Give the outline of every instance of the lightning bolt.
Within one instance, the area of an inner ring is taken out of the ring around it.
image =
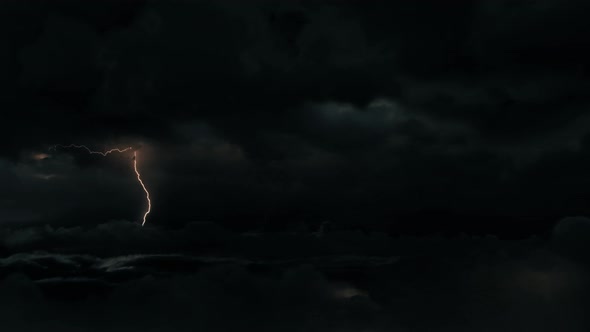
[[[70,148],[74,148],[86,150],[90,154],[97,154],[105,157],[114,152],[123,153],[129,151],[133,149],[132,147],[120,148],[114,148],[103,152],[91,150],[91,149],[84,145],[79,145],[71,144],[69,145],[56,145],[50,148],[50,150],[56,150],[58,147],[66,149]],[[137,151],[134,151],[133,163],[134,171],[137,177],[137,180],[143,189],[146,195],[146,199],[148,204],[148,207],[144,214],[142,222],[142,226],[144,226],[146,222],[147,217],[151,211],[151,201],[149,192],[142,179],[137,164]]]
[[[90,150],[87,146],[83,145],[79,145],[71,144],[66,146],[64,145],[57,145],[52,147],[51,149],[56,150],[57,146],[65,149],[69,148],[73,148],[84,149],[90,154],[97,154],[101,155],[105,157],[110,154],[114,152],[122,153],[128,151],[132,149],[132,147],[128,147],[124,149],[115,148],[113,149],[108,150],[104,152]]]
[[[143,226],[145,225],[146,219],[148,215],[151,211],[151,201],[149,192],[141,178],[140,172],[138,171],[137,162],[137,151],[134,151],[134,170],[137,176],[137,180],[141,185],[146,195],[146,199],[148,203],[148,208],[145,213],[143,217],[142,227]]]

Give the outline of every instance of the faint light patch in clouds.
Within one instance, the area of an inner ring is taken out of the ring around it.
[[[37,173],[32,175],[35,178],[41,179],[46,181],[51,180],[57,177],[57,175],[55,174],[49,174]]]
[[[92,261],[96,259],[91,256],[87,255],[72,255],[54,254],[43,252],[35,252],[33,253],[18,253],[5,258],[0,258],[0,266],[6,266],[14,264],[18,264],[22,262],[27,262],[41,266],[49,262],[53,262],[58,263],[63,266],[67,266],[76,268],[81,266],[79,261],[82,260]]]
[[[556,301],[574,296],[582,291],[585,286],[587,278],[587,273],[577,265],[571,263],[566,260],[560,260],[551,266],[539,267],[531,264],[527,264],[516,269],[512,275],[512,280],[513,286],[530,295],[537,297],[542,300],[551,302]]]
[[[357,297],[368,297],[368,296],[367,292],[357,288],[350,285],[337,285],[333,287],[332,293],[333,297],[340,300],[348,300]]]
[[[54,178],[61,175],[70,174],[77,168],[74,157],[66,154],[56,154],[49,152],[39,151],[32,150],[34,151],[26,151],[22,152],[17,163],[16,163],[11,166],[17,175],[23,177],[29,177],[45,179]]]
[[[527,269],[520,274],[518,282],[520,286],[527,290],[529,292],[540,295],[544,298],[550,299],[563,291],[568,285],[567,275],[564,271],[554,270],[541,270]]]
[[[587,288],[588,272],[585,266],[565,256],[545,248],[536,248],[532,247],[518,259],[491,265],[496,271],[490,274],[490,270],[486,270],[485,274],[489,276],[495,275],[493,279],[499,293],[514,298],[522,298],[543,305],[568,302],[584,293]],[[482,281],[488,279],[481,274],[477,277]]]
[[[118,217],[120,212],[133,205],[134,186],[128,183],[133,170],[127,163],[119,163],[116,159],[111,165],[90,163],[86,167],[82,167],[76,155],[35,151],[23,151],[16,162],[0,162],[0,183],[0,200],[5,194],[15,201],[10,207],[0,207],[0,221],[13,222],[36,222],[44,217],[46,221],[57,222],[71,218],[71,213],[77,216],[86,214],[97,215],[106,210],[104,219],[111,215]],[[100,206],[92,203],[103,197],[110,198],[102,200]],[[119,188],[130,188],[123,191]],[[131,218],[127,214],[123,218]]]
[[[49,154],[45,153],[33,153],[31,157],[33,158],[31,159],[38,161],[47,159],[51,156]]]
[[[13,170],[16,176],[22,179],[37,179],[46,181],[61,177],[65,177],[66,174],[70,174],[75,166],[72,159],[53,159],[50,155],[43,153],[37,153],[32,155],[32,158],[28,158],[21,161],[13,166]]]
[[[124,256],[109,258],[107,258],[99,262],[96,266],[96,268],[105,270],[107,272],[115,272],[123,270],[132,270],[136,268],[130,264],[144,256],[140,255],[130,255],[128,256]]]

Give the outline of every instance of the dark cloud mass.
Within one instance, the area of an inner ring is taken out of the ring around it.
[[[287,2],[137,1],[79,4],[69,1],[48,3],[7,1],[2,4],[4,40],[2,106],[10,120],[1,122],[2,151],[8,172],[18,172],[25,180],[18,190],[33,193],[45,192],[63,199],[47,204],[41,197],[33,199],[34,213],[22,211],[32,200],[1,204],[8,220],[50,220],[61,223],[78,218],[87,220],[93,199],[102,199],[101,189],[89,183],[87,203],[74,199],[66,204],[63,186],[50,176],[54,155],[31,168],[30,154],[43,152],[52,144],[76,142],[101,147],[116,144],[140,145],[150,152],[144,168],[156,196],[153,222],[164,226],[194,220],[215,220],[239,227],[279,227],[269,220],[289,219],[279,225],[302,222],[318,224],[324,218],[361,228],[367,219],[391,231],[428,231],[440,221],[421,223],[432,211],[445,212],[444,227],[471,232],[511,232],[513,220],[523,225],[522,233],[543,232],[559,216],[587,213],[583,176],[586,151],[587,31],[583,2],[459,1],[452,4],[437,2]],[[115,218],[134,218],[135,192],[125,189],[123,175],[111,174],[102,188],[119,196],[91,215],[99,223]],[[77,156],[74,163],[109,172],[102,161]],[[61,181],[80,188],[76,167]],[[547,167],[547,159],[555,160],[553,167]]]
[[[575,0],[379,1],[161,1],[155,0],[71,1],[9,0],[0,2],[0,110],[0,328],[9,331],[217,331],[239,330],[277,331],[587,331],[589,240],[590,189],[589,103],[590,43],[589,3]],[[102,149],[131,146],[138,153],[137,161],[153,203],[146,227],[138,225],[147,202],[135,177],[132,152],[102,156],[60,146],[74,143]]]
[[[188,331],[197,327],[206,331],[225,331],[229,329],[263,330],[358,331],[469,331],[486,329],[490,331],[519,331],[526,328],[541,331],[585,331],[588,324],[584,308],[588,307],[588,256],[575,254],[579,250],[587,253],[589,219],[584,218],[568,218],[559,223],[548,240],[538,238],[516,241],[504,241],[492,236],[480,237],[390,237],[383,233],[366,234],[347,231],[258,233],[237,233],[222,229],[211,223],[194,223],[181,230],[165,231],[122,222],[103,224],[89,229],[40,227],[1,231],[0,241],[7,255],[0,260],[0,303],[3,326],[12,331],[32,331],[41,328],[77,331],[81,329],[89,331]],[[156,254],[154,249],[176,253]]]

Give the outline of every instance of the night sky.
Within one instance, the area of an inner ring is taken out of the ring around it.
[[[590,325],[590,199],[590,2],[547,0],[233,1],[143,1],[5,0],[0,2],[0,325],[2,331],[324,331],[589,331]],[[151,210],[144,227],[140,226],[147,201],[133,169],[134,160],[151,197]],[[82,144],[96,151],[132,147],[130,151],[102,156],[69,146]]]

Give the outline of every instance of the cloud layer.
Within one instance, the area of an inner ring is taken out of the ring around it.
[[[569,218],[561,222],[550,239],[533,238],[521,241],[501,241],[494,237],[430,238],[393,238],[386,235],[328,231],[322,234],[302,232],[266,234],[239,234],[218,230],[215,237],[205,225],[194,225],[181,232],[172,232],[144,229],[132,224],[110,224],[84,230],[80,228],[4,230],[0,242],[8,252],[21,251],[0,258],[0,315],[4,327],[13,331],[33,331],[42,327],[47,329],[101,331],[190,331],[197,327],[205,331],[225,331],[229,329],[337,331],[474,331],[519,331],[525,328],[540,331],[585,331],[588,326],[584,308],[588,308],[588,257],[575,255],[575,250],[588,251],[578,245],[588,240],[581,235],[590,222],[582,218]],[[210,249],[224,243],[225,251],[189,250],[186,241],[189,236],[193,243],[207,244]],[[127,241],[126,248],[115,254],[110,251],[123,236]],[[148,243],[159,253],[132,254],[134,250],[149,252]],[[580,239],[577,243],[570,238],[573,234]],[[40,246],[50,251],[33,251]]]
[[[82,6],[67,2],[47,4],[3,3],[2,10],[6,51],[0,60],[3,71],[0,105],[13,119],[0,123],[0,139],[3,171],[20,174],[22,182],[1,189],[0,206],[3,220],[72,223],[77,218],[101,223],[113,218],[133,219],[141,204],[124,175],[124,161],[98,160],[80,155],[57,166],[54,155],[42,161],[29,156],[44,153],[51,144],[126,145],[141,146],[143,169],[156,197],[152,222],[162,224],[214,219],[237,227],[261,228],[278,227],[267,220],[280,219],[289,225],[303,220],[318,223],[327,218],[360,228],[365,218],[375,220],[379,227],[416,233],[437,226],[425,221],[430,214],[445,215],[447,228],[469,231],[512,233],[516,221],[525,233],[546,231],[554,220],[564,215],[587,215],[585,172],[588,168],[587,108],[588,24],[581,14],[588,5],[579,1],[508,2],[458,1],[451,5],[433,1],[416,4],[382,2],[254,3],[198,1],[180,2],[128,1],[124,5],[108,2]],[[98,175],[74,167],[87,167],[105,175],[103,189],[93,182]],[[49,204],[42,198],[22,193],[43,193],[61,199]],[[91,206],[106,193],[114,199],[100,208]]]

